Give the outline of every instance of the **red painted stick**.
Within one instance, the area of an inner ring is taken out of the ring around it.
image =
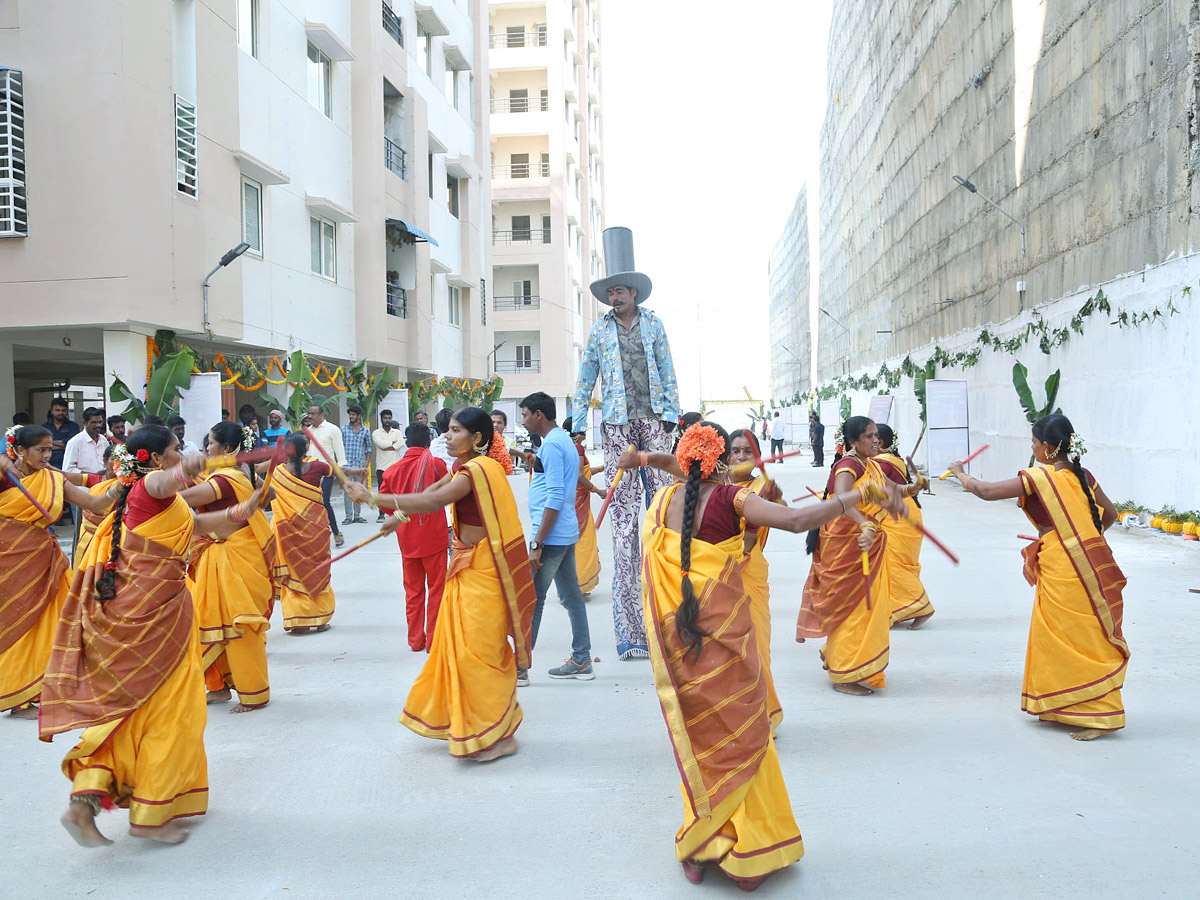
[[[989,448],[990,444],[983,444],[978,450],[971,454],[964,460],[960,461],[960,465],[964,466],[968,464],[982,453]],[[939,480],[943,480],[952,475],[951,471],[947,470],[943,475],[939,476]]]
[[[810,487],[806,486],[806,489],[809,495],[796,498],[791,502],[798,502],[806,500],[811,496],[820,499],[820,494]]]
[[[301,425],[302,431],[308,439],[311,446],[316,449],[329,466],[333,475],[344,485],[348,483],[348,480],[342,469],[319,442],[314,434],[309,427]]]
[[[35,508],[49,523],[53,525],[55,521],[47,510],[36,500],[28,489],[24,486],[19,478],[10,470],[5,469],[5,473],[9,480],[29,501]]]
[[[267,495],[273,475],[274,471],[284,460],[286,448],[286,440],[284,436],[279,436],[270,460],[270,465],[262,483],[262,493],[263,501],[265,504]]]
[[[906,516],[903,520],[917,530],[940,550],[947,555],[954,564],[958,565],[960,561],[958,557],[943,543],[930,533],[923,525],[919,523],[912,517]]]
[[[345,550],[337,555],[331,558],[331,563],[344,558],[357,550],[362,548],[376,540],[385,536],[389,532],[380,531],[374,535]]]
[[[1040,537],[1036,536],[1022,534],[1018,534],[1017,537],[1020,539],[1035,542],[1040,540]]]

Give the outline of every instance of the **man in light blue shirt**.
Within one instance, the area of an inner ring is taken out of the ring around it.
[[[591,656],[590,637],[584,599],[578,583],[575,559],[575,546],[580,536],[574,504],[579,465],[579,455],[569,435],[556,424],[556,405],[553,397],[537,391],[521,401],[522,424],[530,433],[541,437],[528,494],[533,539],[529,543],[529,557],[537,599],[532,626],[532,647],[536,644],[545,598],[552,580],[555,584],[561,604],[566,608],[572,629],[572,654],[562,665],[548,671],[550,678],[588,680],[595,678]],[[518,686],[529,684],[527,671],[518,669]]]

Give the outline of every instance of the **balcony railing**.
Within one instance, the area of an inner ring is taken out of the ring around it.
[[[549,96],[531,97],[492,98],[490,102],[490,112],[495,113],[524,113],[536,111],[546,112],[549,108]]]
[[[540,360],[497,360],[495,364],[495,370],[497,374],[536,374],[540,373]]]
[[[386,288],[387,296],[387,314],[401,318],[408,318],[408,311],[407,294],[406,290],[397,285],[392,283],[388,283]]]
[[[499,244],[551,244],[551,228],[532,228],[530,229],[523,229],[500,231],[493,231],[493,244]]]
[[[540,295],[511,295],[509,296],[494,296],[493,301],[493,307],[495,311],[530,310],[540,308]]]
[[[500,179],[520,179],[534,177],[550,177],[550,164],[548,160],[535,163],[525,163],[499,164],[491,166],[493,178]]]
[[[386,2],[382,2],[382,22],[384,30],[402,47],[404,46],[403,20],[391,8]]]
[[[403,179],[407,181],[406,158],[406,151],[394,141],[385,136],[384,140],[385,148],[385,164],[388,169],[397,174]]]
[[[501,33],[493,33],[489,35],[489,48],[496,49],[532,47],[547,47],[547,26],[543,24],[538,24],[529,29],[521,31],[508,31]]]

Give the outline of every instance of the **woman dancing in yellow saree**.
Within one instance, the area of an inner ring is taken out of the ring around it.
[[[307,456],[308,442],[302,433],[293,433],[287,437],[289,461],[275,470],[272,526],[276,541],[275,581],[279,588],[285,631],[292,634],[327,631],[335,609],[335,596],[330,583],[330,567],[329,528],[322,497],[321,479],[331,473],[328,465]]]
[[[903,520],[887,517],[880,523],[886,536],[885,555],[891,597],[891,626],[906,621],[910,630],[920,629],[935,612],[920,577],[921,567],[919,559],[924,536],[919,531]],[[927,482],[916,473],[910,472],[907,463],[896,453],[894,432],[886,424],[878,424],[880,450],[873,458],[888,479],[898,485],[907,495],[905,501],[909,518],[919,523],[923,521],[922,512],[916,496]],[[917,481],[913,481],[913,474],[917,474]]]
[[[61,769],[72,782],[70,807],[60,820],[74,839],[86,848],[111,843],[95,826],[101,804],[129,808],[130,834],[173,844],[188,836],[173,820],[206,812],[208,789],[203,735],[206,719],[198,640],[191,597],[185,582],[185,562],[194,526],[210,530],[225,513],[206,514],[195,519],[179,493],[206,464],[200,455],[179,456],[177,437],[166,427],[146,424],[131,432],[118,457],[123,488],[112,514],[101,523],[71,584],[45,676],[39,725],[42,741],[67,731],[84,728],[79,744],[66,755]]]
[[[453,551],[429,656],[406,700],[400,722],[419,735],[448,742],[450,755],[482,762],[516,753],[518,745],[514,735],[524,716],[516,698],[517,667],[530,667],[530,635],[536,599],[525,540],[516,505],[501,462],[492,455],[508,452],[494,445],[492,418],[480,408],[467,407],[453,414],[447,435],[447,450],[456,460],[451,474],[420,494],[374,495],[357,483],[346,486],[352,500],[411,514],[427,514],[452,504],[454,534]],[[400,523],[394,516],[382,530],[393,531]]]
[[[1125,715],[1121,694],[1130,651],[1122,632],[1124,578],[1102,534],[1118,518],[1115,509],[1091,474],[1080,465],[1084,447],[1065,415],[1041,417],[1032,427],[1032,449],[1040,466],[1020,470],[1017,478],[987,483],[964,473],[960,463],[949,466],[966,490],[986,500],[1017,498],[1041,538],[1023,550],[1025,577],[1036,590],[1028,644],[1021,709],[1042,719],[1079,727],[1070,737],[1087,741],[1125,727]]]
[[[682,780],[684,822],[676,837],[676,854],[689,881],[701,882],[707,864],[714,864],[744,890],[753,890],[771,874],[802,858],[803,846],[784,784],[771,732],[767,691],[749,595],[743,585],[745,526],[800,532],[834,519],[879,489],[866,485],[815,505],[792,509],[765,500],[744,487],[717,482],[718,471],[729,459],[729,442],[720,426],[705,422],[691,426],[677,445],[678,462],[688,479],[658,492],[644,520],[642,581],[644,611],[655,683]],[[889,487],[891,498],[882,500],[894,511],[901,508],[897,491]]]
[[[4,453],[0,453],[0,711],[9,710],[15,718],[36,719],[39,713],[36,704],[60,615],[70,584],[69,564],[57,541],[47,530],[61,514],[64,502],[72,502],[92,514],[102,513],[114,504],[116,492],[93,495],[64,479],[63,474],[49,468],[52,435],[45,428],[31,425],[8,429]],[[8,477],[9,471],[48,513],[49,520]]]
[[[89,494],[100,496],[111,490],[116,494],[118,483],[115,473],[113,455],[115,445],[111,445],[106,449],[103,459],[106,471],[102,474],[91,474],[83,475],[63,472],[63,476],[73,483],[87,490]],[[72,564],[78,567],[84,556],[96,529],[107,513],[97,513],[84,509],[81,516],[79,532],[73,554]]]
[[[577,575],[580,589],[586,600],[598,584],[601,568],[596,529],[591,507],[591,497],[593,493],[604,497],[605,492],[591,481],[592,475],[603,470],[603,466],[591,467],[582,444],[586,434],[582,431],[572,431],[573,419],[569,417],[562,425],[571,435],[580,456],[579,473],[575,499],[575,510],[578,522],[580,537],[575,549]]]
[[[228,520],[213,530],[194,534],[188,563],[188,584],[195,606],[209,704],[227,702],[237,690],[239,702],[228,711],[240,713],[262,708],[270,702],[266,639],[274,599],[273,572],[276,543],[264,513],[256,508],[247,521]],[[200,483],[182,493],[185,501],[202,513],[225,512],[249,501],[255,491],[246,475],[240,468],[229,466],[209,471]],[[222,421],[211,429],[206,453],[210,458],[237,454],[247,441],[241,425]]]
[[[847,694],[866,695],[886,686],[884,672],[889,662],[890,590],[885,559],[887,538],[879,526],[885,515],[877,504],[866,502],[809,535],[808,549],[813,557],[797,624],[797,641],[828,636],[821,655],[834,689]],[[878,430],[873,420],[858,415],[845,420],[838,441],[848,452],[833,465],[825,494],[841,493],[873,483],[880,487],[890,484],[872,458],[878,451]]]

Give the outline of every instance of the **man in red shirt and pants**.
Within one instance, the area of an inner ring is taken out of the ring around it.
[[[409,646],[415,652],[428,650],[431,644],[446,578],[449,541],[447,522],[444,509],[433,513],[413,516],[397,529],[398,542],[403,556],[403,580],[405,588]],[[419,493],[448,474],[447,465],[429,451],[430,433],[428,425],[412,424],[405,431],[407,450],[400,460],[385,470],[380,487],[380,493],[393,494]]]

